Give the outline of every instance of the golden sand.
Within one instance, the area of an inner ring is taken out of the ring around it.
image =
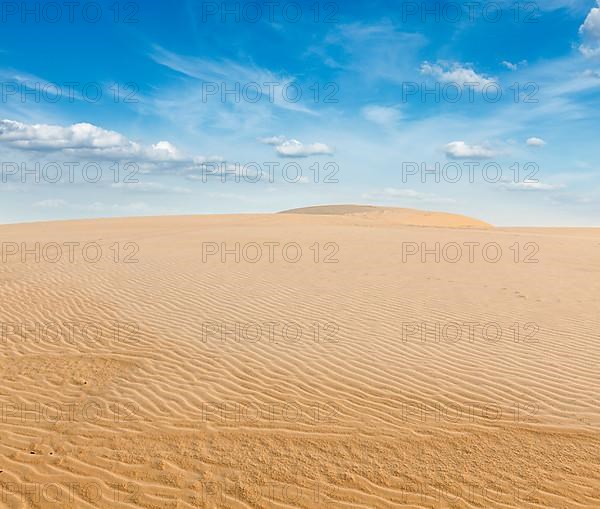
[[[599,363],[600,231],[592,229],[506,229],[461,216],[408,210],[337,206],[281,214],[132,218],[1,226],[0,489],[0,507],[288,508],[293,507],[389,508],[402,507],[575,508],[600,507]]]

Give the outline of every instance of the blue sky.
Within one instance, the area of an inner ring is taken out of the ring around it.
[[[449,211],[475,216],[498,225],[600,226],[600,166],[597,139],[600,126],[600,7],[596,0],[551,0],[543,2],[314,2],[110,2],[82,2],[70,9],[64,2],[3,2],[0,12],[0,87],[2,175],[0,183],[0,223],[111,216],[244,212],[266,212],[316,204],[359,203]]]

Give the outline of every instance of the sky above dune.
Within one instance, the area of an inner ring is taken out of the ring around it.
[[[314,2],[111,2],[3,2],[0,11],[0,149],[3,157],[0,190],[0,222],[140,215],[265,212],[326,203],[356,203],[428,209],[467,214],[498,225],[600,225],[600,162],[597,141],[600,123],[600,4],[594,0],[554,0],[542,2]]]

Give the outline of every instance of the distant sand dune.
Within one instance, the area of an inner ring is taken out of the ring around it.
[[[200,508],[401,508],[600,508],[600,335],[600,230],[490,228],[485,223],[457,215],[335,205],[277,214],[130,218],[0,226],[1,241],[30,246],[64,242],[100,245],[104,256],[96,263],[80,253],[50,263],[51,249],[38,261],[11,254],[0,266],[0,380],[0,507],[19,508]],[[442,246],[439,262],[435,253],[405,255],[406,242],[413,248]],[[59,324],[61,334],[34,334],[34,324]],[[475,249],[472,262],[465,247],[461,259],[448,261],[455,247],[467,244]],[[464,324],[480,324],[471,336]],[[18,333],[14,328],[19,322],[29,328]],[[463,331],[456,340],[456,323]],[[495,245],[503,250],[496,260]]]
[[[462,215],[402,208],[369,206],[361,205],[325,205],[286,210],[280,214],[305,214],[350,216],[368,221],[383,226],[401,225],[412,226],[428,226],[462,228],[491,228],[490,224]]]

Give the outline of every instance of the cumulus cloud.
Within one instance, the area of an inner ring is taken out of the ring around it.
[[[160,141],[156,144],[152,144],[152,149],[155,154],[162,154],[163,157],[167,159],[178,160],[182,159],[183,157],[180,151],[173,145],[167,141]]]
[[[163,141],[147,146],[130,140],[120,133],[102,128],[89,123],[79,123],[66,126],[43,124],[28,124],[12,120],[5,119],[0,121],[0,142],[22,150],[32,150],[46,152],[58,152],[68,155],[87,157],[96,157],[154,163],[161,163],[165,162],[178,163],[200,164],[215,159],[201,156],[193,157],[187,157],[169,141]]]
[[[591,9],[584,22],[579,28],[579,32],[584,42],[580,45],[579,49],[582,54],[587,57],[595,57],[600,56],[600,0],[597,0],[598,6]]]
[[[541,147],[546,145],[546,143],[543,139],[536,137],[531,137],[526,140],[526,144],[529,146],[536,147]]]
[[[580,33],[590,35],[596,39],[600,39],[600,0],[596,0],[599,7],[593,7],[588,14],[584,22],[579,29]]]
[[[470,145],[462,141],[454,141],[447,144],[444,149],[446,156],[453,159],[486,159],[494,157],[495,153],[492,149],[479,145]]]
[[[591,58],[600,57],[600,44],[596,46],[594,46],[587,44],[582,44],[579,48],[580,52],[587,58]]]
[[[26,149],[56,150],[65,149],[99,149],[131,147],[133,143],[117,132],[103,129],[88,123],[80,123],[65,127],[45,124],[27,124],[5,119],[0,121],[0,141],[8,142],[14,146]]]
[[[273,137],[259,138],[259,142],[274,146],[277,154],[282,157],[307,157],[315,155],[330,155],[334,153],[334,149],[331,147],[323,143],[317,142],[310,144],[305,144],[295,139],[288,139],[284,136],[271,136]]]
[[[470,86],[476,88],[482,87],[497,81],[495,78],[489,77],[479,74],[468,65],[455,62],[451,63],[445,62],[439,62],[435,64],[426,61],[422,63],[420,70],[422,74],[431,76],[444,83],[454,83],[461,86]]]
[[[332,148],[325,144],[317,142],[310,144],[305,144],[295,139],[291,139],[284,142],[279,145],[277,145],[275,149],[278,154],[283,157],[308,157],[314,155],[330,155],[334,152]]]
[[[388,106],[370,105],[362,108],[362,114],[367,120],[383,127],[393,127],[400,119],[401,115],[399,109],[394,106]]]

